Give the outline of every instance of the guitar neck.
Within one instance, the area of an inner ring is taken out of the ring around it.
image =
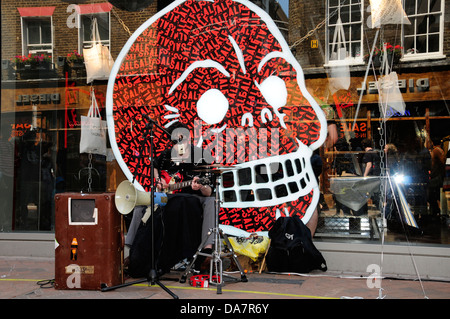
[[[192,181],[193,180],[187,180],[189,181],[178,182],[173,184],[169,184],[168,187],[168,191],[172,191],[189,186],[191,185]]]

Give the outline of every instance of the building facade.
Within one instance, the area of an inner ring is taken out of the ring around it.
[[[402,1],[409,24],[386,24],[374,29],[369,0],[289,1],[289,12],[284,12],[276,0],[252,1],[263,9],[274,19],[303,70],[307,89],[327,115],[329,134],[328,142],[316,151],[321,160],[319,218],[315,239],[321,244],[340,242],[346,243],[386,241],[401,245],[411,239],[417,245],[437,244],[439,248],[448,248],[450,230],[447,205],[449,193],[445,186],[445,172],[441,172],[442,184],[430,189],[437,145],[441,147],[446,162],[450,120],[449,99],[450,1],[412,0]],[[104,117],[107,80],[97,80],[87,83],[85,66],[76,58],[92,45],[92,26],[95,17],[101,40],[115,60],[133,32],[148,19],[173,1],[104,1],[8,0],[1,2],[2,16],[1,179],[0,240],[20,240],[23,231],[34,238],[54,232],[54,195],[63,192],[113,192],[125,177],[112,154],[88,156],[79,152],[81,115],[87,115],[92,90]],[[380,151],[380,166],[386,178],[386,168],[394,167],[383,149],[388,144],[394,144],[398,152],[394,174],[401,173],[410,179],[401,185],[376,186],[367,191],[354,177],[362,177],[364,150],[362,141],[367,138],[371,140],[375,149]],[[393,87],[398,90],[397,99],[382,103],[383,79],[394,72],[396,76]],[[397,210],[402,218],[411,215],[416,224],[408,225],[406,233],[385,217]],[[390,197],[398,188],[404,196]],[[343,193],[348,187],[357,191]]]

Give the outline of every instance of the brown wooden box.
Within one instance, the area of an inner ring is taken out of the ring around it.
[[[100,290],[103,286],[112,287],[123,283],[123,249],[124,245],[123,234],[123,222],[122,215],[116,210],[114,193],[91,193],[87,194],[79,193],[61,193],[55,195],[55,289],[62,289]]]

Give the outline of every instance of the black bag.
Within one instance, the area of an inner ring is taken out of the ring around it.
[[[162,208],[160,207],[154,211],[154,226],[153,228],[155,233],[152,237],[152,225],[151,218],[145,224],[141,222],[134,239],[133,244],[130,249],[129,256],[130,262],[128,268],[128,274],[134,278],[145,277],[149,276],[153,264],[152,261],[152,238],[154,236],[155,243],[154,247],[155,267],[158,269],[157,261],[160,255],[162,245],[163,235]]]
[[[322,255],[313,244],[310,231],[298,216],[291,217],[279,217],[269,232],[269,236],[271,240],[270,246],[266,258],[267,269],[272,272],[290,272],[307,273],[313,270],[318,269],[325,271],[327,270],[326,262]]]
[[[154,246],[155,270],[159,273],[168,273],[175,264],[185,258],[191,258],[195,253],[198,247],[201,243],[202,219],[202,207],[197,197],[187,194],[170,195],[170,199],[165,207],[159,207],[154,213],[154,236],[152,236],[152,225],[151,216],[145,224],[141,222],[136,234],[129,253],[129,261],[128,274],[134,278],[144,277],[148,276],[152,266],[152,247]],[[152,237],[156,243],[152,246]]]

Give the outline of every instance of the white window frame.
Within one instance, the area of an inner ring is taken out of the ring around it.
[[[109,48],[110,53],[111,51],[111,16],[110,11],[108,12],[103,12],[84,14],[79,14],[78,21],[78,52],[82,53],[83,52],[84,44],[87,43],[91,42],[91,40],[87,41],[85,41],[83,37],[82,20],[83,17],[88,17],[92,19],[101,14],[107,14],[108,16],[108,35],[109,39],[107,40],[102,40],[101,43]],[[98,18],[97,21],[98,23]]]
[[[360,40],[345,39],[345,43],[347,47],[347,52],[351,52],[351,43],[359,42],[360,46],[360,52],[359,56],[352,57],[348,55],[345,59],[335,60],[330,60],[331,52],[330,47],[332,44],[330,41],[330,33],[333,32],[332,36],[336,28],[335,25],[330,26],[329,21],[330,12],[331,13],[338,9],[337,15],[340,15],[341,6],[335,7],[330,8],[329,0],[326,0],[326,15],[327,19],[326,30],[326,62],[325,66],[348,65],[356,65],[363,64],[364,40],[364,24],[363,26],[364,18],[364,0],[360,0],[360,21],[356,23],[351,21],[351,5],[357,5],[352,2],[356,0],[352,0],[349,4],[347,0],[344,5],[350,7],[349,14],[349,22],[343,22],[342,25],[344,26],[360,24]],[[342,42],[341,43],[337,43],[340,48]],[[351,35],[351,31],[349,34]]]
[[[407,52],[408,48],[405,48],[405,25],[402,25],[402,46],[404,49],[404,53],[401,61],[421,61],[431,59],[441,59],[446,57],[443,53],[444,33],[444,22],[445,4],[445,0],[441,0],[441,8],[439,22],[439,32],[433,33],[431,34],[439,34],[439,52],[423,52],[415,53]],[[437,12],[423,14],[423,13],[418,14],[416,13],[408,16],[408,18],[413,17],[436,15]],[[416,31],[415,29],[413,37],[417,37]],[[429,8],[430,0],[428,0],[428,12]],[[405,8],[405,0],[403,0],[403,5]],[[414,20],[410,19],[411,23],[414,23]],[[417,0],[414,0],[416,4],[417,9]],[[429,36],[428,29],[426,35]],[[427,40],[427,44],[429,43]]]
[[[21,26],[22,48],[22,55],[27,56],[31,53],[32,54],[47,54],[51,56],[53,61],[54,39],[54,33],[53,20],[52,16],[28,16],[26,17],[21,17]],[[30,50],[29,47],[30,47],[28,33],[28,21],[33,20],[46,20],[48,19],[50,20],[51,40],[50,44],[41,44],[46,46],[49,45],[51,49],[40,49]]]

